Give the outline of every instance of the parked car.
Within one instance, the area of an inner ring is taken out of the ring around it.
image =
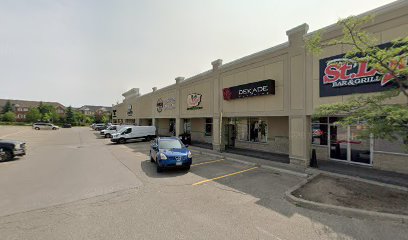
[[[1,152],[2,157],[0,159],[3,161],[8,161],[12,160],[15,156],[23,156],[26,154],[25,145],[27,145],[23,142],[14,140],[5,140],[1,139],[0,142],[0,147],[2,154]]]
[[[2,148],[0,148],[0,162],[7,160],[6,159],[6,155]]]
[[[115,133],[124,127],[130,127],[126,125],[112,125],[110,126],[105,129],[100,131],[100,134],[106,138],[110,138],[113,136],[111,135]]]
[[[47,123],[39,122],[38,123],[34,123],[32,127],[33,129],[38,130],[42,129],[51,130],[58,130],[59,128],[59,127],[51,123]]]
[[[65,123],[65,125],[64,123],[62,127],[65,128],[72,128],[72,125],[68,123]]]
[[[94,130],[99,131],[100,131],[104,129],[106,129],[106,125],[104,124],[95,124],[94,126]]]
[[[189,170],[192,163],[192,155],[191,151],[187,148],[188,146],[183,144],[178,138],[174,137],[165,137],[163,138],[156,138],[151,145],[150,152],[150,158],[151,162],[156,162],[157,168],[157,172],[162,172],[166,168],[171,168],[176,167],[183,168]]]
[[[111,142],[112,141],[113,142],[122,143],[122,144],[129,140],[134,139],[140,139],[151,140],[155,138],[156,136],[156,130],[155,126],[126,126],[122,128],[116,133],[112,134]]]

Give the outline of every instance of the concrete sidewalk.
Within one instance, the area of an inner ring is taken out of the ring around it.
[[[294,175],[304,177],[315,175],[322,172],[325,173],[332,173],[364,179],[378,182],[397,186],[408,187],[408,175],[406,174],[398,173],[375,169],[369,167],[347,164],[331,161],[319,161],[319,165],[318,169],[308,167],[308,168],[293,165],[286,163],[282,163],[279,159],[273,160],[269,160],[226,152],[219,152],[212,150],[194,146],[190,146],[190,149],[194,152],[215,156],[226,159],[243,163],[250,165],[254,165],[275,171],[288,173]]]

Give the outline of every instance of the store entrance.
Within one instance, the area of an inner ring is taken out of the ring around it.
[[[372,138],[367,139],[360,137],[362,132],[363,128],[362,126],[352,126],[344,127],[336,125],[330,125],[329,132],[330,135],[329,150],[330,159],[336,160],[367,165],[372,165],[372,160],[373,142]]]
[[[225,131],[226,137],[225,136],[226,142],[226,148],[234,148],[235,146],[236,132],[236,128],[235,124],[228,123],[225,127]]]

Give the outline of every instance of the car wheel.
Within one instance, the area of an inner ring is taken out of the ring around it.
[[[156,169],[158,173],[159,173],[163,172],[163,168],[161,167],[157,164],[157,168]]]
[[[54,128],[53,126],[52,130],[56,130],[55,126]]]
[[[33,128],[36,130],[40,130],[40,128],[38,127]]]
[[[111,134],[107,133],[106,135],[105,133],[105,138],[111,138]]]
[[[190,169],[190,165],[185,167],[184,166],[184,170],[189,171]]]
[[[13,153],[11,152],[13,151],[7,150],[4,151],[5,155],[5,160],[7,161],[11,161],[14,157]]]
[[[121,144],[122,144],[126,143],[126,139],[122,138],[121,139],[120,138],[118,142]]]

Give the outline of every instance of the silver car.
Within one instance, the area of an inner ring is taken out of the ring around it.
[[[49,123],[34,123],[32,127],[33,129],[38,130],[55,130],[59,129],[59,127],[53,124]]]

